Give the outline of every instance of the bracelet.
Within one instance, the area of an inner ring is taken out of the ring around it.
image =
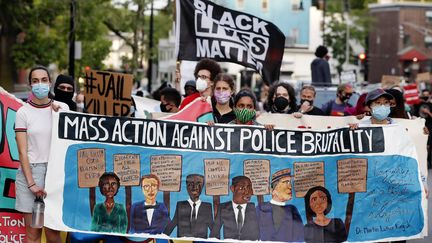
[[[32,184],[29,186],[28,185],[28,189],[29,189],[37,184],[34,183]]]

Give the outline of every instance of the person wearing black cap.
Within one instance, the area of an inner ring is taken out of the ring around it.
[[[331,80],[330,69],[328,61],[329,56],[328,55],[328,49],[324,46],[321,45],[316,48],[315,54],[316,58],[312,61],[311,65],[312,83],[315,86],[325,86],[331,84],[332,82]]]
[[[295,206],[287,204],[288,201],[292,199],[292,189],[290,169],[286,168],[278,171],[272,175],[271,186],[271,190],[272,198],[270,202],[266,202],[258,205],[257,210],[257,215],[260,231],[260,240],[267,241],[299,242],[304,242],[304,228],[301,216]]]
[[[370,108],[371,114],[371,118],[361,122],[363,124],[392,124],[395,122],[389,117],[391,109],[391,101],[393,98],[393,96],[382,89],[375,89],[367,94],[365,101],[366,106]]]
[[[194,80],[189,80],[185,83],[184,87],[184,91],[185,93],[184,97],[187,97],[196,93],[198,93],[198,92],[196,88],[196,81]]]
[[[72,77],[61,74],[59,76],[58,74],[54,87],[54,93],[55,95],[54,100],[56,100],[64,103],[68,105],[70,110],[74,111],[78,110],[76,104],[72,99],[74,95],[75,88],[74,87],[74,81]]]

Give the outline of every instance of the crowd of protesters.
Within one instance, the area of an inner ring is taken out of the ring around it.
[[[235,84],[232,76],[222,72],[221,68],[217,62],[209,59],[204,59],[197,63],[194,73],[195,79],[187,81],[184,86],[184,96],[178,90],[166,84],[155,92],[153,97],[160,101],[160,111],[175,113],[180,111],[197,99],[208,100],[213,108],[213,121],[209,125],[216,123],[250,125],[260,125],[257,121],[257,117],[263,112],[285,114],[292,114],[296,119],[306,115],[335,116],[356,116],[359,120],[359,124],[394,124],[394,118],[408,119],[415,117],[423,117],[426,121],[425,133],[432,129],[432,98],[429,90],[422,90],[420,103],[408,109],[404,101],[403,90],[398,87],[387,89],[376,89],[360,95],[355,106],[350,105],[349,101],[355,91],[354,87],[349,84],[342,84],[337,87],[335,97],[319,107],[314,105],[317,91],[314,86],[317,82],[302,87],[299,91],[298,100],[293,86],[286,82],[275,82],[270,85],[267,93],[258,99],[250,89],[235,90]],[[17,178],[16,205],[17,210],[25,213],[26,234],[29,241],[40,242],[41,231],[30,227],[31,206],[35,197],[40,196],[46,196],[44,189],[44,180],[46,173],[46,164],[48,160],[49,143],[41,137],[50,137],[51,129],[49,125],[51,120],[50,109],[62,109],[76,111],[85,111],[83,93],[74,94],[75,90],[74,81],[70,76],[58,75],[56,82],[52,83],[48,70],[43,67],[36,67],[29,72],[29,84],[32,89],[32,95],[27,104],[17,112],[16,133],[21,165]],[[317,58],[312,66],[314,76],[324,75],[327,80],[327,48],[317,48]],[[47,241],[52,242],[59,242],[58,232],[47,229]],[[427,143],[428,153],[428,167],[431,166],[430,146],[432,142],[430,135]],[[266,128],[271,130],[276,124],[270,125],[266,124]],[[49,89],[53,86],[54,95],[50,94]],[[42,126],[38,124],[44,124],[43,131],[38,131]],[[44,140],[44,145],[38,140]],[[322,75],[319,70],[324,70]],[[43,146],[43,148],[31,149]],[[42,170],[37,169],[42,166]]]

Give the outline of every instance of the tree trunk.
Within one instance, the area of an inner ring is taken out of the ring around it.
[[[15,43],[15,36],[1,35],[0,38],[0,83],[2,87],[6,90],[10,92],[14,92],[14,84],[17,79],[16,67],[14,64],[12,57],[12,47]]]

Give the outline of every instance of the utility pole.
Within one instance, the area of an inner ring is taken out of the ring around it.
[[[70,23],[69,42],[69,65],[68,72],[70,76],[74,79],[74,71],[75,51],[75,16],[76,10],[75,8],[76,4],[75,0],[71,0],[70,5]]]
[[[154,22],[154,15],[153,0],[151,0],[151,10],[150,19],[149,42],[149,57],[147,74],[148,80],[148,84],[147,89],[148,87],[148,92],[151,93],[152,89],[152,76],[153,56],[153,42]]]
[[[326,9],[326,0],[322,0],[323,2],[323,8],[322,6],[323,12],[323,22],[322,26],[323,25],[322,29],[323,33],[323,46],[326,46],[325,37],[325,31],[326,25],[325,21]]]
[[[345,60],[345,64],[347,65],[349,64],[350,46],[349,48],[350,30],[349,26],[350,24],[349,15],[349,11],[350,7],[349,4],[349,0],[344,0],[344,7],[346,27],[346,39]]]

